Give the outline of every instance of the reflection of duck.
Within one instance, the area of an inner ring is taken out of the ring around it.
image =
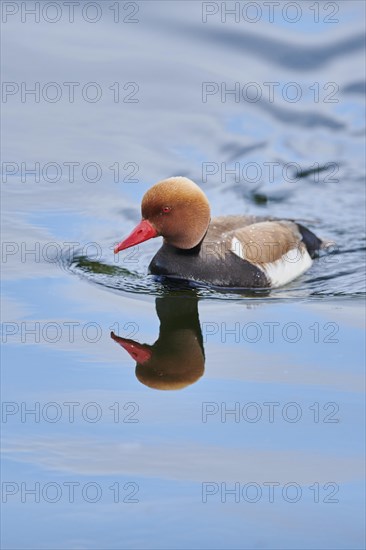
[[[146,192],[142,201],[142,220],[129,236],[115,247],[115,253],[157,236],[164,236],[164,244],[153,259],[149,267],[151,273],[170,277],[207,283],[218,287],[271,288],[283,285],[296,278],[311,266],[313,257],[319,249],[328,246],[304,226],[289,220],[250,216],[224,216],[210,220],[210,208],[207,198],[199,187],[189,179],[182,177],[175,177],[159,182]]]
[[[119,337],[112,332],[111,337],[125,349],[136,362],[136,376],[140,382],[152,388],[164,390],[171,390],[180,389],[197,381],[202,375],[204,371],[204,354],[201,329],[199,322],[197,303],[198,299],[193,296],[169,296],[156,299],[156,309],[160,322],[159,337],[153,345],[141,344],[133,340]]]

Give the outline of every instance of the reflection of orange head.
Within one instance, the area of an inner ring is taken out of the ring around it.
[[[141,344],[132,340],[120,337],[111,332],[111,338],[127,351],[136,363],[135,373],[138,380],[145,385],[151,388],[163,390],[174,390],[181,389],[195,382],[203,375],[205,362],[201,329],[199,322],[197,305],[198,301],[197,297],[191,295],[182,297],[168,296],[156,299],[156,309],[160,322],[159,337],[153,345]]]
[[[176,336],[173,335],[167,348],[163,348],[159,345],[154,349],[150,360],[142,364],[137,363],[135,373],[140,382],[149,387],[162,390],[176,390],[181,389],[196,382],[204,374],[204,356],[201,348],[196,338],[192,338],[192,332],[186,329],[182,331]]]
[[[176,390],[181,389],[196,382],[204,373],[204,355],[198,339],[194,335],[190,329],[183,329],[176,334],[172,334],[168,342],[158,342],[152,346],[137,343],[132,340],[122,338],[117,336],[112,332],[111,337],[127,351],[136,362],[136,368],[135,373],[138,380],[145,385],[151,388],[163,390]]]

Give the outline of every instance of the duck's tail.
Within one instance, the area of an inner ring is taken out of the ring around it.
[[[318,251],[323,249],[327,249],[335,245],[336,243],[328,239],[321,239],[314,234],[314,233],[304,226],[298,223],[296,223],[302,236],[303,241],[309,253],[312,258],[317,255]]]
[[[321,242],[321,249],[327,249],[336,246],[336,242],[328,239],[322,239]]]

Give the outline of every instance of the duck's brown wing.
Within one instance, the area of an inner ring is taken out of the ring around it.
[[[233,230],[226,234],[226,238],[231,241],[231,250],[244,259],[252,263],[261,264],[266,264],[274,262],[280,259],[290,251],[304,246],[301,234],[296,224],[288,221],[265,221],[252,224]]]

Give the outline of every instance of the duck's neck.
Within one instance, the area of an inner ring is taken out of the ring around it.
[[[173,249],[176,253],[184,255],[198,255],[200,252],[202,245],[203,242],[206,236],[208,229],[209,228],[207,228],[201,240],[198,244],[191,248],[185,249],[177,247],[171,244],[165,240],[164,241],[165,246],[167,246]]]

